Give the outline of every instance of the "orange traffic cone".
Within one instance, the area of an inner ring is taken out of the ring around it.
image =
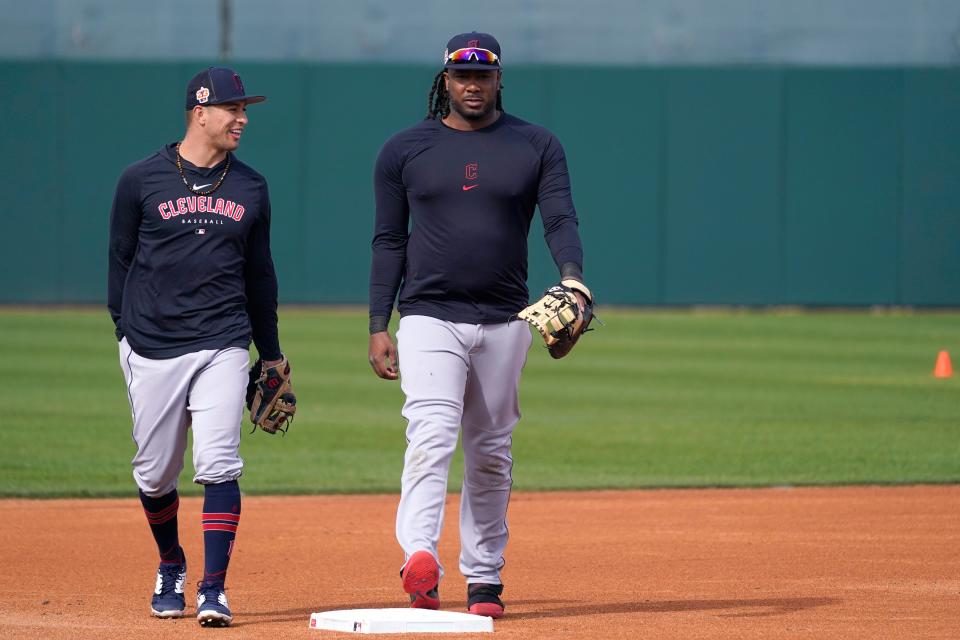
[[[942,350],[938,354],[933,375],[937,378],[950,378],[953,374],[952,366],[949,354],[946,350]]]

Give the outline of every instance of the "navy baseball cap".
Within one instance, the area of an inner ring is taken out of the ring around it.
[[[499,43],[492,35],[478,32],[470,32],[453,36],[447,44],[444,54],[444,68],[470,69],[487,70],[501,68],[501,51]]]
[[[198,73],[191,79],[187,86],[186,97],[186,110],[190,110],[199,105],[204,106],[243,101],[249,104],[262,102],[266,100],[266,96],[258,95],[247,95],[239,75],[231,69],[220,67],[210,67]]]

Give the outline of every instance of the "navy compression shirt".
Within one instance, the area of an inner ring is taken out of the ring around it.
[[[382,321],[389,319],[399,290],[398,308],[401,315],[425,315],[448,321],[478,324],[503,323],[528,304],[527,275],[527,239],[535,207],[539,206],[548,247],[557,266],[574,265],[577,274],[582,265],[582,252],[564,152],[557,138],[544,128],[504,113],[492,125],[476,131],[457,131],[436,120],[426,120],[393,136],[383,147],[377,159],[374,176],[376,215],[370,285],[370,316]]]
[[[201,350],[234,347],[248,348],[252,337],[263,360],[281,359],[277,330],[277,282],[270,251],[270,204],[266,181],[260,174],[230,154],[231,166],[222,185],[209,196],[196,196],[183,183],[176,165],[175,145],[171,144],[127,168],[119,179],[110,219],[108,306],[119,339],[125,336],[134,352],[146,358],[166,359]],[[219,180],[226,160],[213,168],[199,168],[182,159],[185,178],[198,190],[207,191]]]

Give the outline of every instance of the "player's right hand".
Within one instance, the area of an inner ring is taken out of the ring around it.
[[[389,380],[394,380],[398,378],[398,355],[396,346],[388,331],[383,331],[370,335],[368,356],[370,364],[376,374],[381,378]]]

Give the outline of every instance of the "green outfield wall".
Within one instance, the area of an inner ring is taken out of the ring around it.
[[[960,305],[960,68],[752,68],[516,67],[505,70],[503,99],[506,110],[554,130],[566,147],[585,248],[585,273],[602,302],[628,304]],[[0,62],[0,174],[3,233],[0,303],[104,302],[109,211],[117,177],[125,166],[182,135],[183,86],[202,63]],[[283,302],[364,303],[366,296],[373,214],[371,169],[378,150],[388,135],[422,118],[434,68],[398,66],[235,63],[249,89],[270,96],[267,103],[252,106],[240,156],[268,177],[273,203],[273,243]],[[557,278],[537,219],[532,227],[530,285],[536,291]]]

